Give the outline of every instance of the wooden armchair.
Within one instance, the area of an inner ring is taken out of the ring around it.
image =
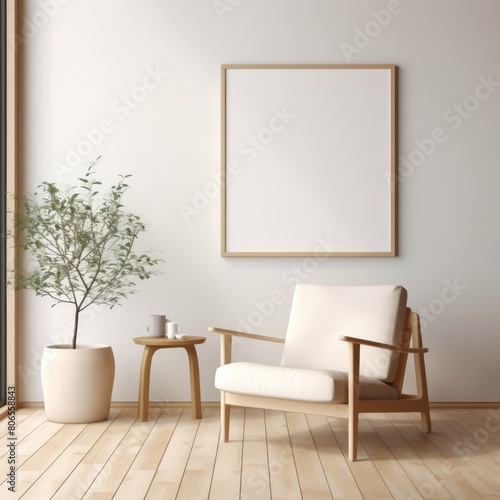
[[[407,290],[400,286],[330,286],[301,284],[296,287],[286,339],[210,327],[209,330],[221,336],[221,365],[216,372],[215,385],[221,392],[221,439],[227,442],[229,435],[230,407],[235,406],[270,409],[345,418],[349,420],[349,461],[357,458],[358,420],[360,413],[396,412],[421,412],[423,431],[431,432],[431,425],[424,359],[427,348],[422,347],[419,316],[406,307]],[[284,344],[281,366],[275,366],[244,362],[231,362],[232,337],[239,337]],[[402,394],[402,387],[409,353],[414,355],[417,395]]]

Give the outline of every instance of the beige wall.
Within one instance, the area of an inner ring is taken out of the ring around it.
[[[103,178],[113,180],[118,173],[133,173],[127,201],[129,210],[141,213],[149,228],[139,245],[164,251],[163,274],[139,285],[140,292],[115,310],[95,309],[83,319],[80,342],[112,344],[118,368],[113,400],[133,401],[137,396],[141,349],[130,340],[145,333],[147,314],[164,314],[182,323],[186,332],[209,337],[199,351],[203,400],[218,400],[212,379],[218,362],[218,340],[208,335],[207,326],[245,327],[273,335],[284,336],[294,283],[369,284],[399,283],[408,288],[410,306],[422,314],[425,343],[429,346],[428,369],[430,396],[433,401],[499,401],[499,257],[500,60],[498,56],[500,4],[497,0],[364,0],[360,1],[316,0],[25,0],[21,15],[24,39],[20,40],[23,85],[20,90],[22,139],[20,144],[22,189],[32,189],[42,180],[72,181],[84,172],[86,162],[103,154]],[[220,254],[220,200],[216,181],[220,166],[220,65],[226,63],[347,63],[395,63],[399,68],[400,125],[399,258],[222,258]],[[24,293],[21,302],[19,391],[24,401],[42,401],[39,373],[40,357],[44,344],[68,341],[71,310],[50,307],[50,302]],[[187,361],[184,351],[157,352],[153,365],[151,399],[163,401],[189,400]],[[279,362],[279,345],[264,353],[258,344],[243,341],[235,346],[236,358]]]

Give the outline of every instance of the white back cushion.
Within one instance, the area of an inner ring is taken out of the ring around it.
[[[407,293],[403,287],[394,285],[374,286],[332,286],[301,284],[296,286],[281,363],[282,366],[341,371],[348,372],[348,343],[339,340],[339,336],[343,335],[360,338],[393,345],[399,345],[402,337],[406,307]],[[398,355],[386,350],[361,346],[360,374],[387,382],[392,382],[396,374]]]

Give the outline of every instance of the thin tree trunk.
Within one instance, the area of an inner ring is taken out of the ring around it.
[[[75,306],[74,328],[73,335],[72,344],[72,348],[76,350],[76,343],[78,328],[79,316],[80,310],[78,306]]]

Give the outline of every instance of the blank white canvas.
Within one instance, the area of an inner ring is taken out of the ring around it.
[[[226,202],[226,252],[279,253],[314,253],[321,241],[330,241],[330,252],[345,253],[390,253],[392,224],[391,209],[392,113],[391,70],[387,69],[228,69],[226,73],[226,166],[231,165],[236,174],[227,173]]]

